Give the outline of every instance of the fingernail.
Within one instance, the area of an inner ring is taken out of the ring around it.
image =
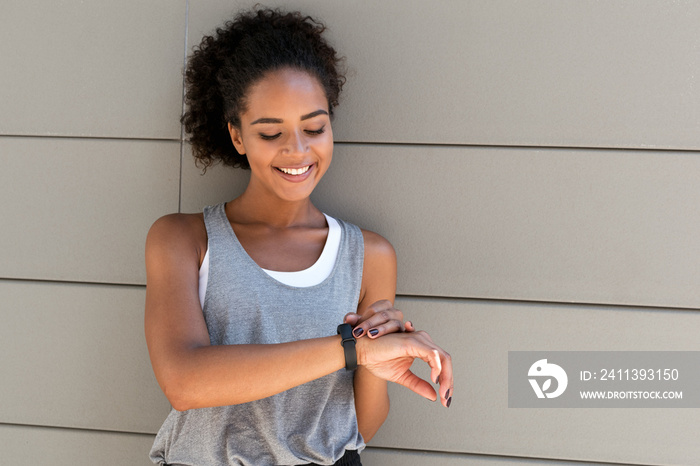
[[[370,328],[369,333],[372,336],[376,336],[379,332],[379,330],[377,329],[371,329]]]
[[[445,398],[447,399],[451,398],[449,397],[450,391],[450,389],[448,389],[445,394]]]
[[[452,399],[451,397],[447,399],[446,406],[449,408],[451,404]]]
[[[363,333],[364,330],[361,328],[357,328],[353,330],[353,335],[356,337],[360,337]]]

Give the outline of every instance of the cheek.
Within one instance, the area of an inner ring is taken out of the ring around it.
[[[326,159],[329,163],[332,158],[334,147],[333,137],[332,133],[329,131],[323,134],[323,138],[316,141],[313,145],[316,152],[323,155],[324,159]]]
[[[251,138],[243,142],[246,149],[248,158],[263,162],[272,158],[277,151],[277,147],[269,142],[260,140],[255,138]]]
[[[332,142],[329,144],[324,144],[322,147],[318,147],[316,151],[320,156],[321,165],[324,169],[324,173],[326,169],[327,170],[331,163],[333,155],[333,146]]]
[[[329,145],[325,146],[322,159],[322,165],[319,166],[320,170],[320,176],[323,177],[327,172],[330,168],[332,160],[333,154],[333,146],[332,141]]]

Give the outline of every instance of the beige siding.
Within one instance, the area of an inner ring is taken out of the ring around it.
[[[178,142],[57,138],[0,137],[0,197],[5,200],[0,205],[0,216],[5,223],[0,231],[0,277],[11,278],[119,283],[146,283],[143,254],[145,235],[155,219],[178,208],[180,146]]]
[[[90,465],[117,466],[148,466],[153,464],[147,456],[153,441],[153,435],[144,435],[54,428],[5,425],[0,425],[0,451],[2,455],[3,464],[14,466],[33,466],[40,465],[63,466]]]
[[[451,466],[613,466],[606,463],[599,462],[593,463],[544,460],[540,459],[524,459],[483,455],[476,455],[432,452],[428,451],[419,451],[386,449],[369,447],[362,455],[362,462],[364,466],[423,466],[428,465]]]
[[[399,256],[399,294],[677,307],[698,309],[700,303],[697,285],[700,281],[700,218],[700,158],[689,152],[575,150],[349,144],[336,144],[333,165],[313,196],[318,206],[329,213],[355,222],[391,238]],[[225,167],[213,167],[203,177],[194,164],[184,166],[182,207],[186,211],[200,211],[203,206],[241,193],[248,174]]]
[[[209,168],[205,172],[196,166],[192,158],[190,146],[186,144],[184,148],[184,161],[182,169],[181,212],[201,212],[205,206],[215,204],[235,198],[243,192],[249,179],[249,171],[229,168],[220,164]]]
[[[698,410],[628,409],[507,409],[507,351],[518,350],[699,350],[700,214],[700,85],[700,2],[511,0],[353,1],[275,0],[266,4],[296,6],[328,22],[331,37],[347,60],[348,82],[334,125],[336,160],[313,198],[324,211],[381,233],[394,243],[399,255],[399,307],[453,354],[456,370],[455,399],[449,411],[392,385],[392,414],[363,457],[366,466],[402,464],[531,465],[606,464],[685,465],[697,463]],[[148,464],[147,451],[169,408],[151,372],[143,336],[143,246],[148,227],[159,216],[173,211],[193,212],[241,193],[248,173],[215,166],[202,177],[179,139],[185,52],[239,7],[257,1],[197,0],[138,2],[11,0],[2,7],[0,54],[0,198],[0,348],[0,457],[5,464]]]
[[[392,409],[386,425],[372,441],[372,445],[384,447],[509,456],[631,464],[692,464],[700,454],[700,447],[696,440],[698,414],[696,409],[522,409],[508,408],[508,351],[605,351],[650,350],[681,351],[698,349],[697,334],[700,327],[700,313],[691,311],[515,302],[401,297],[396,302],[419,328],[427,330],[449,348],[457,371],[452,406],[445,409],[395,385],[391,385]],[[429,378],[426,364],[414,364],[414,370],[424,378]]]
[[[681,152],[493,148],[392,145],[339,145],[332,169],[314,194],[319,206],[338,215],[359,222],[391,238],[399,256],[399,293],[408,294],[489,298],[699,308],[700,256],[700,156]]]
[[[137,0],[110,1],[104,0],[54,2],[49,0],[4,0],[0,19],[0,28],[3,32],[3,39],[0,43],[0,56],[4,58],[0,71],[0,100],[3,104],[0,125],[0,134],[157,138],[177,139],[181,133],[177,119],[181,109],[183,49],[185,30],[185,1],[155,0],[144,2]]]
[[[266,4],[289,4],[303,6],[328,22],[333,39],[341,46],[351,72],[335,132],[338,141],[371,142],[589,147],[700,149],[700,101],[700,59],[697,26],[700,21],[700,3],[693,1],[638,0],[576,1],[540,0],[439,0],[323,2],[297,0],[292,2],[273,1]],[[230,10],[230,1],[217,0],[190,2],[190,38],[210,31]]]
[[[169,411],[169,404],[159,389],[152,372],[143,335],[143,306],[145,295],[143,287],[12,281],[0,281],[0,295],[3,299],[3,315],[0,336],[4,349],[0,365],[4,381],[0,386],[0,420],[5,423],[51,426],[154,434]]]

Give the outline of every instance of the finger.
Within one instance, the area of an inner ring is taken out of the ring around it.
[[[367,330],[371,329],[372,324],[363,325],[367,320],[375,316],[377,313],[387,309],[392,309],[392,304],[387,300],[380,300],[369,306],[363,313],[363,315],[357,314],[360,318],[354,323],[353,335],[358,338],[366,334]],[[356,313],[348,313],[352,315]]]
[[[394,319],[380,325],[370,328],[367,333],[369,337],[374,339],[386,334],[393,333],[399,333],[404,331],[404,326],[402,321]]]
[[[354,327],[360,321],[361,317],[359,314],[353,312],[349,312],[351,313],[346,314],[343,321],[345,323],[347,323]]]
[[[384,310],[393,308],[393,303],[390,301],[385,299],[376,302],[370,305],[368,309],[370,309],[374,311],[374,312],[378,312]]]
[[[451,404],[454,390],[453,371],[453,366],[450,354],[435,344],[427,333],[423,331],[419,331],[412,334],[417,340],[422,342],[426,347],[430,348],[430,357],[426,358],[422,356],[420,357],[429,364],[431,368],[431,378],[436,384],[439,383],[440,387],[438,392],[440,396],[442,405],[448,408]]]
[[[429,335],[423,331],[410,333],[410,338],[415,340],[416,344],[413,348],[415,352],[415,356],[423,360],[430,366],[431,372],[431,380],[437,384],[441,380],[441,395],[445,394],[448,388],[452,387],[452,372],[451,359],[449,354],[433,343]],[[447,363],[449,367],[447,371],[443,374],[444,368],[443,362]],[[447,403],[444,400],[443,404]]]
[[[404,325],[404,330],[407,332],[415,332],[415,328],[412,322],[410,321],[406,321]]]
[[[430,352],[432,356],[426,361],[429,365],[431,369],[431,379],[437,383],[438,383],[440,375],[442,371],[442,363],[438,349],[434,349]]]
[[[374,314],[358,324],[354,331],[354,336],[358,338],[365,334],[369,333],[373,338],[388,333],[404,331],[403,320],[403,312],[392,307],[388,308],[379,310],[372,308],[370,310],[374,311]],[[380,326],[388,324],[388,327],[380,328]],[[373,328],[377,331],[370,332]],[[390,304],[388,301],[385,302]]]
[[[450,354],[442,350],[440,354],[442,370],[439,376],[439,383],[440,385],[439,392],[443,406],[450,407],[454,390],[453,371],[452,359]]]
[[[408,369],[405,374],[396,381],[398,383],[431,401],[436,401],[437,395],[434,389],[429,383],[414,374]]]

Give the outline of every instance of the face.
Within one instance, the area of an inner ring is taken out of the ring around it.
[[[240,115],[241,128],[236,128],[228,124],[233,143],[238,152],[246,155],[251,168],[251,177],[249,189],[255,189],[287,201],[296,201],[308,198],[330,165],[333,149],[333,139],[327,98],[319,81],[307,72],[289,69],[282,69],[270,73],[253,85],[246,96],[247,110]]]

